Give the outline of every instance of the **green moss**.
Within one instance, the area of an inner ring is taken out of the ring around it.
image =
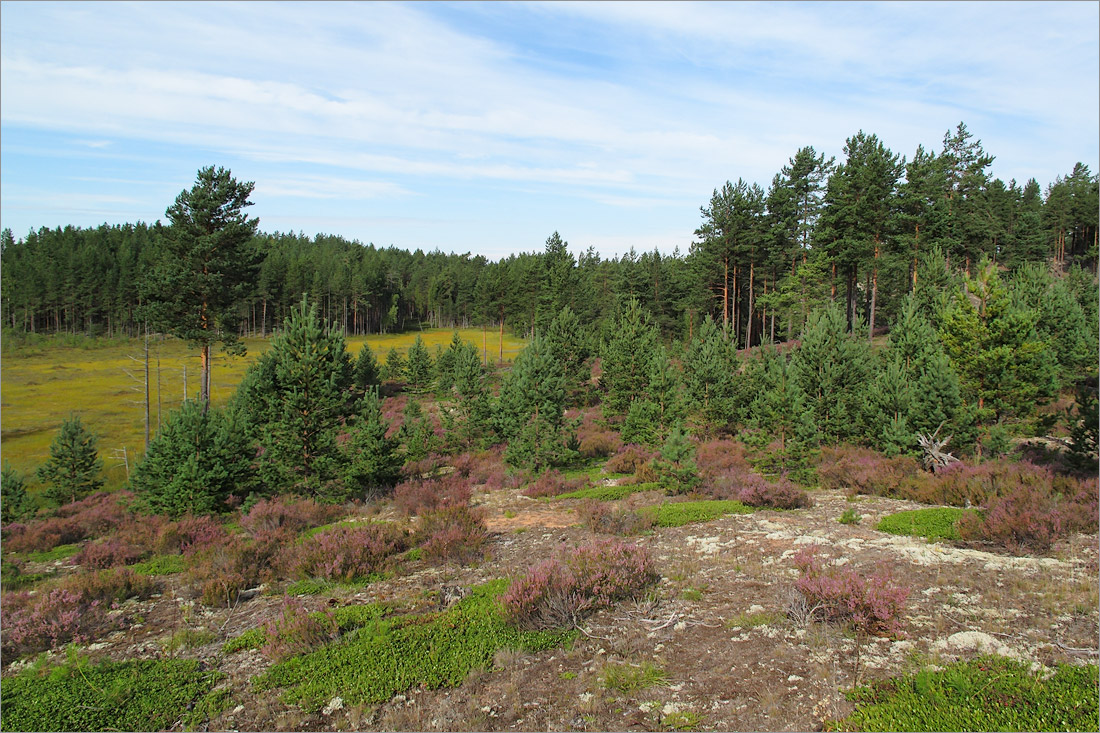
[[[889,679],[856,689],[848,697],[856,703],[856,709],[844,719],[827,723],[827,730],[893,731],[994,730],[1068,731],[1098,730],[1098,669],[1096,665],[1081,667],[1058,665],[1054,675],[1044,680],[1023,663],[1000,658],[978,658],[970,661],[957,663],[938,671],[921,671],[911,676]]]
[[[266,636],[263,630],[259,628],[252,628],[229,640],[222,647],[222,652],[226,654],[231,654],[240,651],[252,649],[260,649],[266,642]]]
[[[521,632],[505,624],[495,599],[507,585],[507,581],[497,581],[474,589],[472,594],[446,612],[417,617],[406,617],[390,623],[382,621],[364,626],[334,644],[276,665],[255,681],[257,690],[284,688],[283,701],[316,711],[335,695],[341,696],[346,704],[381,703],[397,693],[419,685],[432,689],[459,685],[475,667],[491,668],[494,654],[498,649],[511,648],[533,651],[551,648],[573,638],[571,633]]]
[[[552,497],[553,500],[568,499],[592,499],[600,501],[609,501],[618,500],[634,493],[659,489],[659,485],[655,483],[608,486],[595,486],[582,489]]]
[[[738,501],[730,500],[705,500],[684,502],[668,503],[644,508],[639,510],[650,515],[655,525],[661,527],[677,527],[696,522],[709,521],[727,514],[751,514],[754,510]]]
[[[328,581],[311,578],[297,581],[290,584],[286,587],[286,595],[293,596],[315,595],[325,592],[334,586]]]
[[[898,535],[924,537],[932,541],[943,539],[951,540],[958,539],[956,523],[969,510],[952,507],[932,507],[932,508],[904,511],[889,515],[880,520],[876,526],[876,530]]]
[[[160,576],[181,573],[186,569],[186,562],[182,555],[158,555],[132,566],[133,571],[139,575]]]
[[[196,660],[147,660],[90,664],[85,660],[72,660],[52,669],[39,664],[5,680],[2,689],[1,724],[4,731],[90,731],[113,730],[152,731],[173,728],[181,718],[193,726],[203,723],[203,716],[214,713],[227,702],[224,694],[212,693],[212,687],[224,676],[214,670],[203,670]]]

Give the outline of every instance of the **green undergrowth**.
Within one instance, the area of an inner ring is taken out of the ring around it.
[[[735,500],[705,500],[660,504],[638,510],[652,518],[654,525],[660,527],[677,527],[692,523],[709,521],[728,514],[746,514],[751,513],[755,510]]]
[[[72,557],[79,553],[81,549],[81,545],[78,543],[60,545],[50,550],[16,554],[12,555],[26,562],[34,562],[38,563],[51,562]]]
[[[1030,670],[1027,664],[1002,658],[977,658],[970,661],[956,663],[938,671],[925,670],[910,676],[884,680],[849,692],[849,698],[856,703],[856,709],[844,719],[827,723],[825,729],[848,731],[962,731],[966,730],[1085,731],[1098,729],[1098,669],[1096,665],[1081,667],[1058,665],[1053,676],[1045,679]]]
[[[387,605],[371,603],[338,607],[330,611],[337,626],[341,633],[345,633],[370,625],[376,625],[391,611]],[[263,628],[252,628],[227,641],[222,648],[223,653],[229,654],[250,649],[259,649],[268,642]],[[309,615],[320,620],[324,614],[316,612]]]
[[[334,587],[333,583],[326,580],[310,578],[293,582],[288,585],[285,591],[286,595],[293,596],[316,595],[327,591]]]
[[[131,566],[134,573],[139,575],[158,576],[175,574],[183,572],[186,568],[186,561],[182,555],[159,555]]]
[[[618,500],[635,493],[660,489],[659,483],[644,483],[639,484],[607,486],[603,485],[590,487],[550,497],[554,500],[567,499],[592,499],[600,501],[611,501]]]
[[[943,539],[955,541],[959,537],[956,527],[958,520],[969,510],[953,507],[932,507],[923,509],[903,511],[883,517],[876,526],[876,530],[897,535],[923,537],[931,541]]]
[[[470,596],[444,612],[419,616],[400,617],[360,627],[336,643],[278,664],[254,681],[258,690],[285,688],[282,698],[287,703],[298,704],[310,711],[318,711],[335,695],[352,705],[384,702],[397,693],[421,685],[428,689],[457,686],[476,668],[491,668],[494,654],[501,649],[535,651],[553,648],[572,639],[574,633],[522,632],[505,624],[495,598],[506,588],[507,581],[499,580],[474,588]]]
[[[600,683],[606,688],[623,692],[630,692],[644,689],[654,686],[667,686],[671,683],[667,671],[647,661],[638,665],[610,663],[604,666],[600,676]]]
[[[0,565],[0,583],[5,591],[13,591],[29,587],[54,575],[52,572],[40,573],[23,573],[18,565],[5,560]]]
[[[67,662],[52,668],[41,662],[3,681],[0,726],[6,731],[94,731],[115,730],[154,731],[174,728],[182,721],[187,728],[194,728],[228,706],[229,691],[212,689],[224,675],[212,669],[202,669],[196,660],[146,660],[92,664],[86,660],[71,657]]]

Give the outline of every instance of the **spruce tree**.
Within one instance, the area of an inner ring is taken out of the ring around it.
[[[86,430],[78,416],[73,415],[65,421],[50,447],[50,456],[37,472],[37,478],[47,486],[45,497],[60,506],[81,499],[103,487],[102,462],[98,457],[96,436]]]
[[[176,517],[189,513],[196,514],[216,513],[227,509],[227,500],[232,494],[242,499],[256,487],[257,477],[253,459],[255,451],[247,435],[234,420],[215,408],[204,409],[200,402],[188,401],[170,414],[164,426],[152,441],[144,458],[137,466],[130,480],[130,485],[152,511]]]
[[[699,482],[695,460],[695,447],[688,437],[681,424],[677,424],[670,431],[660,450],[658,459],[653,463],[660,476],[660,482],[666,490],[673,494],[684,494],[690,492]]]
[[[370,387],[361,401],[361,406],[348,440],[343,447],[344,459],[343,478],[345,486],[353,496],[368,497],[380,490],[393,486],[401,475],[402,457],[399,452],[400,442],[396,437],[392,438],[387,437],[389,425],[382,417],[380,400],[377,387]]]
[[[448,348],[444,350],[437,349],[437,354],[435,363],[436,379],[436,389],[441,396],[449,393],[454,381],[454,371],[457,354],[468,346],[455,330]]]
[[[375,387],[381,384],[381,371],[373,352],[368,344],[364,343],[355,362],[354,371],[354,383],[356,388],[361,394],[365,394]]]
[[[469,447],[485,444],[490,438],[492,410],[489,400],[489,392],[481,362],[474,347],[466,343],[455,355],[452,369],[451,408],[443,411],[443,420],[448,443],[455,447]]]
[[[405,360],[396,347],[391,347],[387,355],[383,373],[386,378],[393,380],[401,380],[405,378],[406,370],[406,364]]]
[[[431,385],[433,373],[431,356],[423,342],[422,337],[418,334],[414,342],[407,352],[405,366],[405,376],[410,389],[415,393],[420,393],[428,389]]]
[[[571,308],[564,306],[552,319],[544,332],[549,347],[556,351],[562,364],[568,394],[572,396],[582,391],[587,383],[591,374],[590,361],[594,354],[591,335]]]

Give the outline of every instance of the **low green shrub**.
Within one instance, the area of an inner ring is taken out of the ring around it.
[[[635,493],[660,489],[659,483],[652,482],[648,483],[610,486],[594,486],[558,495],[552,498],[553,500],[570,499],[591,499],[599,501],[611,501],[618,500]]]
[[[262,628],[252,628],[229,640],[222,647],[223,654],[231,654],[240,651],[254,649],[260,649],[266,642],[266,636]]]
[[[826,730],[855,731],[1025,730],[1036,731],[1073,731],[1096,730],[1098,721],[1098,669],[1095,664],[1082,667],[1059,664],[1053,675],[1046,679],[1030,670],[1027,664],[1002,658],[977,658],[954,664],[937,671],[924,670],[910,676],[887,679],[854,690],[849,696],[856,704],[855,710],[842,720],[826,722]]]
[[[182,719],[189,729],[199,725],[207,715],[216,713],[227,701],[211,688],[225,675],[211,669],[202,669],[196,660],[147,660],[90,664],[86,660],[72,659],[59,666],[36,665],[4,681],[0,709],[0,724],[5,731],[77,731],[116,730],[153,731],[173,728]],[[221,701],[218,705],[212,704],[215,698]]]
[[[840,524],[850,525],[854,525],[859,523],[862,519],[861,515],[852,508],[847,508],[837,520]]]
[[[333,587],[333,583],[323,580],[312,578],[292,582],[286,588],[286,594],[289,596],[295,596],[314,595],[323,593]]]
[[[180,573],[186,570],[186,559],[181,555],[158,555],[130,567],[136,575],[156,576],[167,575]]]
[[[495,651],[508,648],[535,651],[552,648],[572,639],[572,633],[521,632],[505,624],[495,599],[504,589],[507,581],[496,581],[476,588],[470,595],[445,612],[366,625],[347,635],[343,641],[277,664],[254,681],[258,690],[285,688],[282,698],[287,703],[300,705],[310,712],[320,710],[335,694],[351,705],[380,703],[405,690],[420,685],[428,689],[457,686],[477,667],[491,668]]]
[[[896,535],[924,537],[931,541],[943,539],[956,540],[959,536],[956,524],[969,510],[953,507],[932,507],[932,508],[904,511],[889,515],[881,519],[876,526],[876,530]]]
[[[669,503],[644,508],[640,511],[651,515],[655,525],[659,527],[678,527],[691,523],[709,521],[728,514],[744,514],[751,513],[755,510],[736,500],[706,500]]]

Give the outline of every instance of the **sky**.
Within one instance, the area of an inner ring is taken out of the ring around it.
[[[206,165],[228,167],[237,179],[256,182],[249,213],[259,218],[261,231],[335,234],[379,246],[479,254],[495,260],[516,252],[540,251],[557,230],[576,254],[591,247],[607,258],[631,249],[687,252],[713,190],[739,178],[764,187],[802,146],[842,160],[845,140],[860,130],[875,134],[894,152],[911,159],[918,145],[939,153],[945,134],[962,122],[995,160],[990,171],[995,177],[1048,184],[1080,162],[1100,171],[1100,2],[728,3],[410,3],[18,2],[0,1],[0,224],[20,238],[33,228],[166,221],[165,210]]]

